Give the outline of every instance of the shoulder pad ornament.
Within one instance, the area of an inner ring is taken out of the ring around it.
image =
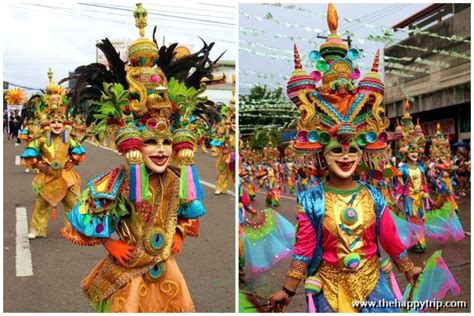
[[[97,199],[108,199],[112,200],[116,199],[123,179],[125,175],[125,172],[122,167],[118,167],[107,173],[97,176],[88,182],[88,187],[90,190],[90,194],[92,198]]]

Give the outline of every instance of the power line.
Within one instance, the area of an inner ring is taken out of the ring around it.
[[[148,10],[148,14],[151,15],[155,15],[159,16],[170,17],[178,19],[183,19],[193,21],[202,22],[220,25],[225,25],[230,27],[234,27],[236,23],[231,23],[215,21],[202,19],[185,17],[176,15],[166,14],[157,13],[149,12],[152,10]],[[80,5],[91,6],[93,7],[106,8],[114,10],[124,11],[129,12],[134,12],[134,10],[130,8],[122,8],[104,5],[97,4],[77,3]]]
[[[66,15],[73,16],[83,17],[104,23],[110,22],[119,24],[124,25],[130,25],[130,23],[128,22],[109,19],[105,20],[100,18],[82,14],[74,14],[64,10],[53,7],[47,8],[61,12]],[[160,26],[160,28],[165,29],[169,29],[174,30],[171,32],[167,32],[167,34],[175,34],[182,37],[184,35],[186,38],[191,39],[189,32],[184,33],[180,32],[173,31],[177,28],[168,27],[164,26]],[[206,38],[214,39],[219,42],[228,43],[234,44],[236,42],[231,40],[219,38],[214,36],[207,36],[206,34]],[[15,8],[22,9],[21,7],[11,6]],[[21,4],[27,6],[32,4]],[[37,10],[40,8],[35,8],[33,10]],[[41,11],[39,12],[45,13],[45,11]],[[184,30],[186,28],[180,28]],[[213,26],[212,24],[208,26]],[[212,32],[213,31],[207,31]],[[35,6],[37,5],[32,5]]]

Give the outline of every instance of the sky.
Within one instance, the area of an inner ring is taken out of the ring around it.
[[[327,36],[328,30],[326,19],[322,14],[326,14],[327,4],[304,4],[290,3],[298,8],[291,9],[285,8],[285,4],[280,7],[264,4],[254,4],[239,4],[239,27],[240,31],[239,44],[239,92],[244,94],[248,92],[251,86],[257,83],[266,84],[271,87],[280,86],[286,87],[286,80],[280,75],[290,75],[293,69],[293,42],[297,45],[301,57],[307,60],[309,52],[314,49],[318,49],[325,40],[317,38],[318,35]],[[339,33],[343,34],[346,29],[354,34],[352,46],[363,50],[367,57],[357,60],[362,66],[369,67],[372,63],[374,53],[379,48],[383,51],[383,43],[367,40],[368,34],[379,35],[383,33],[376,27],[381,26],[390,27],[430,5],[430,3],[388,3],[376,4],[337,3],[336,8],[339,18]],[[359,19],[372,26],[367,27],[360,23],[344,21],[344,18]],[[259,78],[258,74],[273,73],[274,78]],[[286,38],[289,36],[302,37],[307,40]],[[362,77],[369,69],[361,69]],[[273,19],[265,19],[269,12]],[[308,73],[315,69],[305,67]],[[402,34],[396,36],[397,39],[403,39]],[[292,60],[279,59],[286,56]],[[273,59],[274,55],[281,56]],[[253,36],[256,32],[260,36]],[[254,32],[248,32],[250,28]],[[380,67],[384,67],[382,61]],[[247,51],[252,49],[252,53]],[[264,56],[260,56],[263,52]]]
[[[47,72],[49,67],[53,68],[55,82],[65,77],[78,66],[91,63],[96,61],[96,41],[107,37],[112,40],[136,40],[139,36],[132,13],[135,8],[135,1],[117,1],[83,2],[79,3],[42,1],[10,1],[2,4],[3,18],[3,28],[11,31],[3,32],[3,80],[22,86],[43,90],[47,83]],[[222,52],[227,50],[222,60],[236,60],[236,6],[231,4],[185,3],[166,1],[145,2],[142,4],[148,11],[148,25],[145,36],[151,39],[154,25],[158,26],[156,34],[158,43],[163,42],[163,35],[167,45],[176,42],[183,43],[198,51],[202,46],[201,37],[208,42],[216,42],[211,54],[211,59],[218,57]]]

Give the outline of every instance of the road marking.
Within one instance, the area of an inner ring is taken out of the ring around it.
[[[20,156],[17,155],[15,158],[15,165],[19,166],[20,164]]]
[[[17,207],[16,210],[16,276],[19,277],[29,276],[33,275],[33,272],[31,254],[29,240],[27,236],[28,235],[27,212],[25,207]]]
[[[102,145],[101,144],[97,144],[88,140],[85,141],[87,142],[97,147],[98,147],[112,151],[118,154],[118,151]],[[209,187],[213,189],[215,189],[215,185],[212,184],[208,182],[201,180],[200,179],[200,183],[204,185],[205,186]],[[235,192],[231,191],[228,191],[228,194],[235,197]]]

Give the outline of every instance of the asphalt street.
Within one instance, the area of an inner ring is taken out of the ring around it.
[[[94,312],[80,289],[80,282],[106,253],[102,246],[88,247],[74,245],[61,238],[58,232],[63,222],[62,204],[58,209],[58,217],[56,221],[50,221],[48,237],[29,241],[33,275],[17,277],[16,272],[16,264],[24,264],[16,258],[16,226],[16,208],[21,207],[27,208],[28,226],[31,218],[34,195],[31,184],[34,174],[25,172],[23,167],[15,165],[15,159],[24,149],[24,145],[16,147],[4,136],[4,214],[4,312]],[[208,213],[200,220],[200,236],[196,238],[185,238],[182,252],[177,258],[178,264],[185,278],[196,308],[197,312],[235,312],[235,227],[234,196],[230,194],[215,196],[213,188],[203,185],[205,196],[204,204]],[[84,146],[86,150],[88,159],[76,168],[82,178],[81,188],[85,188],[87,181],[93,177],[124,163],[124,159],[114,152],[98,147],[86,142]],[[195,159],[201,180],[211,184],[215,184],[215,159],[208,154],[198,153]],[[235,191],[232,185],[229,190]]]
[[[411,260],[418,266],[423,266],[423,262],[427,260],[432,253],[438,249],[442,249],[442,256],[459,285],[461,289],[461,294],[455,297],[451,296],[450,291],[444,300],[466,301],[468,305],[467,308],[459,309],[443,309],[439,311],[448,312],[469,312],[471,304],[470,300],[471,294],[470,280],[471,260],[470,255],[471,239],[470,234],[471,230],[470,223],[470,196],[466,196],[458,200],[460,211],[458,215],[465,231],[469,233],[461,241],[454,242],[451,238],[446,244],[442,244],[436,241],[428,240],[427,245],[427,251],[423,254],[418,254],[410,251],[409,254]],[[247,269],[245,271],[245,275],[239,284],[240,289],[248,293],[252,293],[261,304],[266,304],[266,299],[274,292],[280,289],[283,284],[285,276],[290,264],[291,257],[280,260],[271,270],[262,273],[254,274]],[[281,205],[276,210],[293,224],[296,224],[296,200],[294,196],[288,193],[282,192]],[[288,307],[287,312],[304,312],[306,308],[303,285],[300,285],[294,298]],[[258,188],[256,199],[252,202],[252,206],[258,210],[265,208],[265,194],[261,188]],[[402,293],[405,288],[407,283],[405,277],[394,268],[395,274]]]

